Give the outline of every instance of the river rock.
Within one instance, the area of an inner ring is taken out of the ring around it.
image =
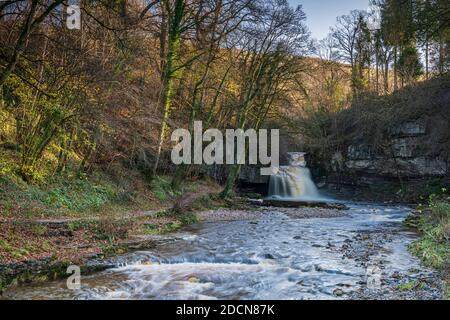
[[[334,290],[333,294],[338,297],[340,297],[344,295],[345,294],[343,290],[341,289],[337,289],[335,290]]]
[[[196,277],[190,277],[188,280],[188,282],[193,283],[200,283],[200,279],[199,279]]]
[[[293,208],[297,208],[310,207],[333,209],[340,210],[348,210],[348,207],[343,204],[336,203],[320,202],[315,202],[287,200],[276,200],[270,199],[272,200],[264,200],[262,205],[270,207]]]

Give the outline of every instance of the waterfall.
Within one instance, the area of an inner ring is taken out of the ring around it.
[[[306,166],[305,153],[288,153],[290,166],[284,166],[280,167],[278,173],[271,176],[269,187],[269,198],[275,199],[298,200],[320,200],[321,196],[316,186],[312,180],[310,171]]]

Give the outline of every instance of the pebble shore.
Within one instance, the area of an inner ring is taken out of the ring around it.
[[[202,222],[238,221],[245,220],[256,220],[271,214],[284,214],[293,219],[327,218],[343,217],[347,214],[341,210],[322,208],[285,208],[265,207],[261,207],[251,211],[245,210],[240,210],[220,209],[204,211],[197,213],[198,219]]]

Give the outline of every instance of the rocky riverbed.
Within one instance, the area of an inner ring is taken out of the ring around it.
[[[183,231],[165,238],[153,248],[124,255],[108,261],[112,269],[83,277],[81,290],[68,290],[65,281],[56,281],[19,287],[5,292],[5,298],[44,299],[440,299],[442,290],[440,281],[434,271],[423,267],[418,260],[408,253],[407,245],[415,238],[414,234],[404,229],[402,222],[409,212],[409,208],[392,206],[388,207],[365,204],[348,204],[349,210],[345,211],[315,208],[300,209],[258,208],[240,211],[227,210],[207,211],[198,214],[204,223],[187,227]]]

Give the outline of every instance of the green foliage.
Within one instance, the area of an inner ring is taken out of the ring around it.
[[[172,222],[170,222],[162,225],[148,224],[145,226],[144,233],[148,235],[156,235],[173,232],[181,228],[184,225],[180,222],[176,221]]]
[[[90,228],[93,226],[95,226],[97,222],[97,220],[87,219],[83,219],[85,220],[80,220],[70,221],[68,224],[68,229],[71,231],[77,231]]]
[[[421,239],[412,243],[409,248],[412,253],[420,257],[426,265],[439,269],[445,269],[450,262],[450,207],[449,198],[433,196],[431,195],[428,208],[425,213],[417,222],[418,228],[422,235]]]
[[[196,201],[196,202],[200,207],[205,208],[212,208],[214,204],[213,205],[213,200],[212,200],[210,195],[205,195],[201,197],[199,197]]]
[[[29,251],[25,248],[18,248],[14,247],[11,245],[5,240],[0,240],[0,249],[3,251],[5,251],[15,258],[19,259],[29,254]]]
[[[191,204],[190,203],[186,209],[186,211],[190,212],[203,210],[214,209],[215,209],[222,206],[226,206],[226,205],[224,200],[220,198],[220,196],[213,194],[207,194],[196,198]]]
[[[425,284],[419,281],[411,281],[413,282],[404,283],[399,285],[397,288],[400,291],[406,291],[419,290],[424,288],[425,286]]]
[[[401,51],[398,63],[398,69],[403,78],[410,82],[417,79],[421,75],[423,74],[423,66],[422,66],[417,48],[413,45],[408,45]]]
[[[87,230],[93,233],[95,238],[99,240],[106,240],[111,244],[118,240],[125,239],[127,238],[129,233],[134,227],[134,222],[130,219],[123,218],[119,219],[107,215],[102,217],[99,219],[87,219],[72,221],[68,223],[68,229],[71,231]]]
[[[97,238],[101,240],[107,240],[111,242],[122,239],[127,239],[129,231],[133,228],[134,224],[132,220],[128,219],[119,219],[119,220],[106,217],[102,217],[97,223],[94,229],[93,229],[95,233]]]
[[[168,233],[173,232],[178,230],[184,226],[193,224],[198,223],[198,219],[196,215],[192,213],[178,214],[175,215],[169,211],[162,213],[157,217],[170,217],[176,219],[176,220],[160,225],[158,224],[145,224],[143,232],[148,235],[156,235]]]
[[[432,217],[431,217],[434,221],[439,223],[442,224],[448,223],[450,218],[450,203],[447,202],[436,198],[435,194],[430,197],[430,201],[429,205],[432,212]],[[446,192],[446,189],[443,189],[443,192]]]
[[[106,203],[116,201],[118,193],[112,185],[96,184],[86,180],[76,180],[69,182],[63,182],[47,191],[44,192],[38,191],[31,195],[32,198],[44,204],[49,207],[56,208],[64,208],[73,211],[77,211],[79,212],[90,209],[98,209]]]
[[[189,225],[194,224],[199,222],[197,215],[196,215],[192,213],[186,213],[181,216],[180,219],[183,225]]]
[[[166,176],[156,176],[151,182],[151,188],[153,192],[157,199],[161,201],[165,201],[170,197],[179,196],[184,192],[180,189],[174,190],[171,183],[171,178]]]
[[[70,118],[70,113],[74,111],[66,106],[66,100],[65,91],[60,91],[58,96],[44,95],[38,92],[28,85],[23,82],[18,76],[11,75],[5,85],[4,94],[7,109],[11,111],[11,115],[16,119],[16,142],[20,145],[21,161],[20,159],[19,173],[26,181],[40,180],[39,171],[36,167],[36,163],[43,157],[45,151],[56,138],[61,134],[64,122]]]
[[[36,236],[42,236],[46,234],[47,232],[47,227],[42,225],[38,225],[40,224],[33,226],[32,231]]]
[[[102,179],[95,181],[88,179],[80,179],[76,178],[66,179],[54,179],[43,185],[25,183],[22,179],[13,174],[0,176],[0,207],[5,214],[12,214],[16,215],[19,213],[32,217],[38,215],[40,211],[48,213],[81,213],[100,210],[107,205],[128,205],[134,203],[136,195],[134,193],[125,191],[119,186],[110,183]]]
[[[5,240],[0,239],[0,247],[1,249],[8,250],[12,248],[9,243]]]
[[[450,185],[444,181],[446,180],[442,178],[435,178],[426,182],[426,183],[420,191],[421,191],[419,198],[422,202],[433,195],[445,194],[449,189],[450,191]]]
[[[416,241],[410,245],[409,249],[411,253],[421,258],[425,265],[438,269],[440,269],[448,265],[450,254],[449,244],[442,244],[434,242],[434,240],[428,237],[424,237],[422,240]]]
[[[421,258],[425,265],[441,270],[444,280],[444,295],[448,300],[450,297],[450,283],[448,271],[448,267],[450,263],[450,199],[447,188],[442,187],[439,194],[430,196],[428,206],[420,208],[421,215],[407,220],[407,225],[415,227],[422,233],[422,238],[412,243],[409,247],[411,253]],[[404,286],[403,289],[409,289],[410,286]]]
[[[382,1],[382,33],[387,43],[398,46],[407,43],[414,35],[415,28],[414,23],[414,10],[412,1],[386,0]]]

